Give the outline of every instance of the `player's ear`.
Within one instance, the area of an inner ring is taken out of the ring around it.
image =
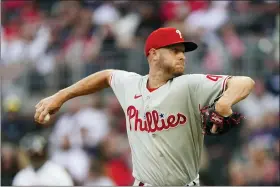
[[[149,54],[150,56],[154,56],[156,53],[156,49],[152,48],[149,50]]]
[[[160,52],[160,51],[156,49],[152,48],[149,52],[151,53],[149,53],[152,57],[152,58],[157,60],[158,58],[159,60]]]

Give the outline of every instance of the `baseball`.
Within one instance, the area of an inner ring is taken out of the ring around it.
[[[48,122],[50,119],[50,114],[47,114],[44,119],[44,123]]]

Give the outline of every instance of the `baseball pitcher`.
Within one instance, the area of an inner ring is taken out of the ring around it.
[[[184,41],[181,32],[175,28],[161,28],[152,32],[148,37],[145,44],[145,52],[149,66],[149,74],[144,76],[131,72],[119,70],[104,70],[91,75],[45,99],[41,100],[36,106],[35,121],[44,124],[45,117],[56,113],[63,104],[68,100],[75,97],[94,93],[108,87],[112,88],[124,111],[126,119],[127,132],[132,154],[134,186],[167,185],[190,186],[199,185],[199,168],[204,135],[221,135],[238,125],[243,117],[239,114],[232,111],[232,106],[248,96],[254,85],[254,81],[248,77],[236,77],[224,75],[184,74],[185,68],[185,53],[197,49],[197,44]]]

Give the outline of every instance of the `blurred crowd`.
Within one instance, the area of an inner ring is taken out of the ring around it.
[[[221,137],[206,137],[200,175],[202,185],[280,185],[279,172],[279,149],[280,145],[279,110],[279,0],[225,1],[130,1],[126,0],[106,1],[85,0],[81,1],[60,1],[56,0],[40,1],[1,1],[1,59],[0,63],[1,83],[1,172],[1,185],[10,185],[16,173],[29,164],[28,156],[21,151],[20,143],[23,137],[30,132],[42,134],[48,141],[48,158],[62,166],[69,172],[76,185],[124,186],[133,184],[130,150],[126,134],[124,114],[118,102],[109,88],[97,94],[74,99],[65,104],[58,115],[54,116],[47,126],[40,126],[33,121],[34,107],[39,100],[93,73],[106,68],[113,68],[136,72],[143,75],[148,73],[148,65],[143,51],[145,39],[150,32],[160,27],[177,27],[186,39],[196,42],[199,46],[198,50],[187,54],[186,73],[197,73],[243,75],[252,77],[256,83],[254,90],[247,99],[233,107],[246,116],[246,121],[238,128]]]

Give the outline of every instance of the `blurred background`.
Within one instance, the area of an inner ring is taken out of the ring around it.
[[[279,174],[279,142],[280,138],[279,117],[279,1],[271,0],[229,1],[130,1],[126,0],[110,1],[85,0],[81,1],[59,1],[55,0],[41,1],[9,1],[1,1],[1,60],[0,64],[1,84],[1,185],[10,185],[16,173],[29,164],[29,159],[20,146],[22,138],[31,133],[40,134],[48,140],[48,158],[66,168],[76,185],[112,185],[119,186],[132,185],[134,180],[131,173],[131,163],[129,145],[127,139],[124,114],[112,91],[108,89],[96,94],[74,99],[65,104],[58,115],[54,116],[47,126],[40,126],[33,121],[34,107],[37,102],[46,97],[86,76],[106,68],[113,68],[136,72],[144,75],[148,73],[148,66],[143,50],[145,40],[149,33],[157,28],[170,26],[178,28],[187,40],[195,41],[199,46],[198,50],[187,54],[186,73],[197,73],[243,75],[252,77],[256,81],[255,89],[246,100],[234,106],[236,110],[241,112],[248,118],[240,127],[221,137],[206,137],[200,175],[201,185],[280,185]]]

